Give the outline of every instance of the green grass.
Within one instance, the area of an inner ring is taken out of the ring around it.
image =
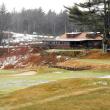
[[[46,50],[46,52],[54,52],[52,51],[57,52],[61,52],[74,51],[81,51],[86,49],[48,49],[50,50]]]
[[[42,83],[58,80],[66,79],[71,78],[97,78],[105,76],[110,75],[110,70],[102,70],[104,69],[98,70],[90,70],[76,71],[72,71],[60,69],[54,68],[43,67],[39,67],[37,70],[38,74],[37,75],[29,76],[10,76],[12,75],[20,72],[23,70],[0,70],[0,94],[3,94],[11,92],[17,90],[21,89],[35,85]],[[87,59],[79,59],[79,61],[84,62],[94,63],[101,64],[109,64],[110,61],[109,60]]]
[[[110,75],[110,71],[109,70],[103,71],[91,70],[93,71],[71,71],[60,69],[53,69],[56,71],[49,73],[43,74],[39,74],[31,76],[6,76],[0,77],[0,93],[5,93],[3,94],[7,93],[17,90],[21,89],[35,85],[42,83],[48,82],[52,81],[65,79],[72,78],[96,78],[108,75]]]
[[[73,78],[65,80],[64,80],[35,86],[21,90],[17,91],[12,93],[7,96],[0,98],[0,109],[17,110],[109,110],[110,100],[109,102],[110,96],[110,80],[108,79],[71,79]]]
[[[50,68],[47,66],[41,66],[37,67],[37,73],[39,74],[52,73],[58,72],[58,69],[56,68]]]
[[[71,51],[82,51],[87,49],[48,49],[50,50],[46,50],[46,52],[54,52],[52,51],[56,52],[60,52]],[[101,51],[101,49],[90,49],[93,50],[97,50]]]
[[[11,70],[5,70],[4,68],[3,70],[0,70],[0,75],[11,75],[11,74],[17,74],[17,73],[25,72],[26,71],[26,69],[11,69]],[[27,71],[28,71],[28,70]]]
[[[0,75],[12,74],[16,74],[18,72],[15,70],[0,70]]]
[[[13,74],[15,74],[21,71],[22,70],[0,70],[0,110],[62,110],[91,110],[109,110],[110,101],[109,103],[110,95],[110,89],[106,89],[102,87],[109,87],[110,87],[110,80],[108,79],[89,79],[92,78],[97,78],[105,76],[110,75],[110,70],[92,70],[76,71],[72,71],[61,69],[55,68],[39,67],[37,70],[38,74],[30,76],[13,76]],[[110,60],[105,60],[85,59],[80,59],[81,62],[95,63],[99,65],[100,64],[109,64]],[[84,91],[89,89],[93,89],[99,87],[101,87],[104,89],[94,91],[94,92],[87,93],[80,95],[76,96],[72,95],[68,96],[67,95],[75,92]],[[45,103],[39,103],[39,101],[41,102],[46,100],[48,99],[48,97],[50,101],[46,101]],[[56,99],[56,97],[61,96],[66,95],[61,98]],[[50,100],[50,99],[54,98],[53,99],[55,98],[55,100]],[[82,79],[77,79],[77,78],[81,78]],[[46,83],[47,84],[42,84],[42,83]]]
[[[110,102],[109,101],[110,97],[109,93],[110,89],[105,89],[107,90],[94,91],[96,92],[91,93],[78,96],[73,96],[64,98],[50,102],[49,102],[42,104],[36,105],[34,104],[30,106],[24,107],[17,110],[38,110],[36,109],[43,110],[63,110],[61,109],[66,110],[109,110],[110,104],[109,106]]]

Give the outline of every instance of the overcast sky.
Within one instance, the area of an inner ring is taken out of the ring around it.
[[[57,12],[60,12],[60,10],[64,10],[64,6],[72,6],[74,3],[79,1],[80,2],[85,0],[0,0],[1,5],[3,3],[5,3],[6,7],[9,11],[12,11],[14,8],[18,11],[20,11],[23,7],[27,9],[32,9],[42,7],[42,9],[46,12],[50,9],[51,9]]]

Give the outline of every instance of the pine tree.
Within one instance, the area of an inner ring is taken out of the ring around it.
[[[9,27],[10,15],[7,11],[5,5],[6,4],[2,4],[0,8],[0,44],[2,42],[3,36],[3,31],[6,31],[8,28]]]
[[[88,0],[88,1],[83,3],[75,4],[75,6],[71,8],[67,8],[69,11],[69,17],[71,21],[77,21],[78,24],[83,25],[87,25],[89,29],[89,26],[92,31],[96,31],[96,32],[98,31],[103,32],[103,51],[106,52],[107,50],[107,46],[109,46],[108,42],[110,37],[109,30],[110,32],[110,0]]]

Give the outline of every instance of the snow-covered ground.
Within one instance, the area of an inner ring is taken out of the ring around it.
[[[0,58],[0,69],[2,69],[7,65],[11,65],[9,64],[13,65],[17,65],[15,64],[20,63],[20,66],[22,66],[21,63],[22,59],[26,59],[27,57],[27,55],[24,56],[20,55],[18,56],[12,56],[4,58]]]
[[[12,36],[6,39],[3,39],[3,42],[7,43],[5,44],[14,43],[22,43],[20,44],[24,43],[27,43],[38,42],[45,39],[53,39],[56,37],[52,36],[41,35],[33,34],[24,34],[11,32],[10,33]]]
[[[8,45],[13,44],[26,45],[31,44],[42,43],[42,40],[49,39],[54,39],[57,37],[53,36],[42,35],[32,34],[26,34],[11,32],[6,32],[10,34],[9,35],[8,34],[6,38],[2,40],[2,42],[5,46]]]
[[[55,36],[50,36],[40,35],[26,34],[17,33],[11,32],[12,34],[12,38],[10,38],[9,42],[12,43],[16,43],[29,42],[35,42],[40,41],[46,39],[53,39],[54,37]],[[7,40],[7,42],[8,42],[8,41]]]

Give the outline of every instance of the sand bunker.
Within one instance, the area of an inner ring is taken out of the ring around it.
[[[27,71],[29,72],[25,72],[13,75],[11,76],[29,76],[37,74],[35,71]]]
[[[106,75],[108,76],[99,77],[102,78],[108,78],[109,80],[110,76],[110,75]]]

